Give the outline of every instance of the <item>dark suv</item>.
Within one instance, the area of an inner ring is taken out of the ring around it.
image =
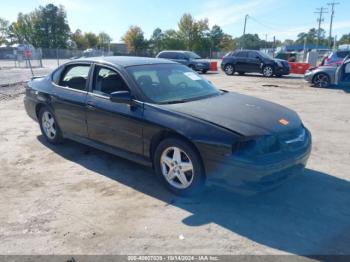
[[[274,75],[279,76],[286,75],[290,74],[290,67],[287,61],[279,59],[274,59],[262,52],[253,50],[241,50],[239,51],[231,52],[225,55],[223,58],[221,65],[222,70],[228,75],[232,75],[237,71],[241,76],[245,73],[262,73],[266,77],[270,77]]]
[[[162,51],[155,57],[160,58],[162,58],[171,60],[185,65],[191,68],[196,71],[200,71],[203,73],[205,73],[210,70],[210,62],[207,60],[201,58],[200,56],[193,52],[187,51]]]

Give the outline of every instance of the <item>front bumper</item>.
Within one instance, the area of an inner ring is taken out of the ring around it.
[[[199,71],[203,71],[204,70],[209,71],[211,67],[210,64],[211,63],[199,63],[195,64],[195,69]]]
[[[275,74],[278,75],[289,75],[291,71],[290,67],[286,65],[287,66],[279,67],[281,66],[275,67]]]
[[[207,180],[208,184],[214,184],[245,193],[254,193],[271,189],[276,187],[287,180],[301,174],[306,165],[311,152],[312,144],[311,135],[308,131],[308,136],[303,147],[294,152],[280,152],[266,157],[262,160],[257,160],[253,161],[248,159],[243,159],[232,155],[227,158],[220,161],[207,159],[205,164],[207,173]]]
[[[309,71],[305,73],[304,76],[304,80],[310,83],[312,83],[312,81],[314,74],[310,71]]]

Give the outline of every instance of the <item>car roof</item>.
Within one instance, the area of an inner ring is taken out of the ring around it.
[[[128,56],[108,56],[104,57],[98,57],[80,58],[73,61],[76,62],[87,62],[106,63],[113,64],[119,66],[125,67],[141,65],[160,64],[169,64],[176,63],[169,60],[157,58],[140,57]]]
[[[193,51],[179,50],[163,50],[165,51],[161,51],[160,53],[167,52],[180,53],[184,53],[191,52]]]

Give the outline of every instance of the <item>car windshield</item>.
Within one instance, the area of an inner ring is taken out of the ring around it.
[[[267,54],[263,52],[258,52],[261,57],[269,59],[272,59],[271,56],[270,56]]]
[[[201,57],[195,53],[193,52],[185,52],[188,57],[192,59],[201,59]]]
[[[156,103],[179,103],[221,94],[221,92],[208,81],[187,67],[182,65],[174,64],[155,64],[153,65],[132,66],[127,68],[128,73],[130,74],[144,94],[151,100]]]

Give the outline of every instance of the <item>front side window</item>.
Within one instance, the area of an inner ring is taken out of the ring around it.
[[[151,100],[157,103],[172,103],[183,102],[221,94],[221,92],[208,81],[187,67],[182,65],[174,64],[157,64],[155,65],[145,65],[128,67],[127,70],[143,93]]]
[[[121,91],[129,91],[129,90],[125,82],[119,74],[115,71],[111,69],[104,67],[100,66],[96,66],[95,69],[93,85],[93,93],[95,93],[103,95],[109,95],[114,92]]]
[[[86,86],[88,75],[89,75],[90,65],[70,65],[65,68],[63,75],[61,79],[60,84],[62,86],[67,87],[78,90],[86,90]]]

